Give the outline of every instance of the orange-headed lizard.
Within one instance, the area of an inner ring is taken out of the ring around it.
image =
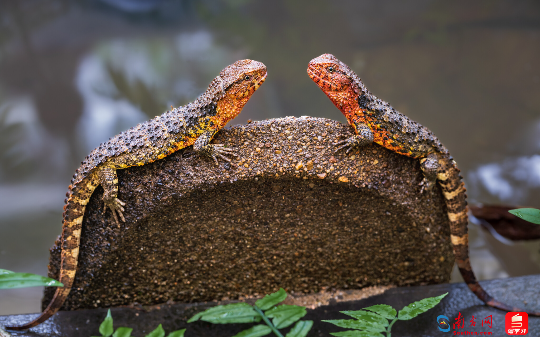
[[[432,189],[437,181],[441,187],[447,208],[447,214],[450,222],[451,238],[456,262],[463,277],[468,286],[475,295],[489,306],[508,311],[525,311],[497,301],[486,292],[477,281],[470,264],[468,250],[468,220],[465,187],[456,164],[448,151],[434,135],[431,131],[395,110],[391,105],[370,93],[357,75],[346,65],[330,54],[324,54],[310,61],[307,72],[310,77],[322,90],[345,116],[355,132],[354,136],[337,143],[338,147],[336,151],[346,148],[347,153],[354,147],[368,144],[374,142],[390,150],[409,157],[419,159],[423,175],[421,186],[421,192]],[[540,312],[528,312],[532,315],[539,316]]]
[[[119,134],[92,151],[85,159],[76,171],[66,196],[63,217],[62,243],[60,281],[64,286],[57,289],[51,302],[42,314],[31,322],[21,326],[6,328],[13,330],[29,329],[45,321],[60,309],[70,291],[77,269],[81,231],[85,207],[97,186],[101,185],[104,190],[103,200],[105,209],[110,208],[116,224],[119,218],[124,222],[123,209],[124,204],[118,197],[118,182],[116,170],[134,166],[141,166],[163,158],[176,151],[192,145],[194,150],[213,159],[218,165],[218,158],[230,161],[225,155],[234,155],[233,151],[220,144],[209,144],[213,136],[231,120],[238,115],[251,96],[266,79],[267,73],[265,65],[254,60],[240,60],[222,70],[219,76],[213,80],[206,91],[193,102],[165,113]]]

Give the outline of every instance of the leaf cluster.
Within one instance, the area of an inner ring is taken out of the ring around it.
[[[113,325],[113,320],[109,309],[106,317],[99,327],[99,331],[102,337],[108,337],[112,335],[112,337],[131,337],[132,328],[122,327],[117,328],[114,332]],[[161,324],[157,328],[144,337],[165,337],[165,332]],[[186,329],[182,329],[169,333],[166,337],[183,337]]]
[[[264,298],[257,300],[254,306],[244,303],[238,303],[216,306],[199,313],[192,317],[188,322],[189,323],[199,320],[205,321],[216,324],[237,323],[257,323],[262,321],[266,324],[258,324],[235,335],[234,337],[255,337],[268,335],[273,332],[276,336],[283,337],[279,329],[286,328],[296,322],[293,328],[287,333],[285,337],[305,337],[313,325],[313,321],[299,321],[307,312],[305,307],[293,305],[277,305],[286,299],[287,294],[281,287],[278,292],[264,296]]]
[[[389,305],[381,304],[368,307],[363,310],[353,311],[342,311],[340,312],[354,318],[355,319],[323,320],[325,322],[331,323],[340,327],[354,330],[330,333],[334,336],[349,337],[383,337],[382,332],[386,333],[387,337],[391,337],[391,329],[394,323],[399,320],[409,320],[427,311],[437,305],[448,293],[435,297],[428,298],[409,304],[398,312]]]
[[[15,272],[3,269],[0,269],[0,289],[9,289],[30,287],[41,286],[52,286],[63,287],[63,284],[53,279],[34,274],[28,273],[15,273]]]
[[[300,321],[307,313],[305,307],[293,305],[277,305],[286,299],[287,295],[282,288],[277,292],[266,296],[258,301],[252,306],[246,303],[238,303],[215,306],[195,315],[187,321],[189,323],[199,320],[216,324],[239,323],[258,323],[264,320],[264,324],[258,324],[237,334],[232,337],[256,337],[268,335],[273,332],[277,337],[284,337],[278,329],[289,327],[296,322],[285,337],[306,337],[313,324],[313,321]],[[323,320],[323,321],[352,330],[330,333],[334,336],[351,337],[385,337],[381,334],[385,332],[387,337],[391,337],[391,329],[394,323],[399,320],[410,320],[436,306],[448,293],[439,296],[428,298],[409,304],[398,312],[390,306],[383,304],[375,305],[356,311],[343,311],[341,312],[355,319]],[[120,327],[114,331],[113,326],[113,319],[109,310],[105,319],[98,329],[102,337],[131,337],[132,328]],[[144,337],[165,337],[165,332],[160,324],[155,330]],[[166,337],[183,337],[186,329],[170,332]]]

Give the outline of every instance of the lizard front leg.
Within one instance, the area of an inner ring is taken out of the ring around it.
[[[357,123],[353,122],[355,130],[357,134],[351,137],[339,142],[335,144],[337,146],[342,145],[335,150],[335,153],[344,148],[348,148],[346,153],[348,153],[355,147],[361,147],[369,144],[374,141],[374,136],[372,131],[367,124],[363,123]]]
[[[110,208],[114,217],[116,223],[119,224],[117,214],[118,214],[123,222],[125,221],[123,214],[125,203],[117,198],[118,188],[118,180],[115,168],[104,166],[97,173],[98,178],[100,183],[104,190],[103,200],[104,202],[104,213],[108,207]]]
[[[210,144],[210,142],[217,131],[211,130],[207,130],[200,135],[195,142],[192,148],[197,152],[201,154],[214,159],[216,165],[219,165],[218,161],[218,157],[228,162],[232,162],[224,155],[231,155],[236,157],[237,155],[235,154],[233,149],[225,148],[223,144]]]
[[[423,172],[424,178],[420,184],[421,188],[421,194],[425,191],[430,191],[434,186],[436,182],[438,170],[440,166],[438,160],[436,153],[431,153],[424,158],[420,159],[421,168]]]

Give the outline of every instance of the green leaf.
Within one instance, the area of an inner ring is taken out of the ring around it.
[[[522,219],[535,224],[540,224],[540,211],[539,209],[529,208],[521,208],[519,209],[509,210],[509,214],[510,213]]]
[[[309,320],[307,321],[298,321],[294,327],[289,331],[285,337],[305,337],[308,333],[313,325],[313,321]]]
[[[208,310],[213,309],[218,307],[215,307],[202,311],[198,313],[189,319],[187,322],[188,323],[194,322],[200,319],[204,314],[208,312]]]
[[[257,312],[247,303],[236,303],[232,304],[222,305],[210,308],[201,313],[200,312],[187,321],[190,323],[199,319],[205,321],[216,324],[217,323],[221,324],[230,323],[245,323],[258,322],[262,319]]]
[[[182,330],[178,330],[170,333],[167,337],[184,337],[184,332],[185,334],[186,329],[180,329]]]
[[[131,328],[123,327],[119,327],[114,333],[112,336],[115,337],[130,337],[133,329]]]
[[[398,316],[398,320],[409,320],[419,315],[420,314],[425,312],[437,305],[448,293],[435,297],[427,298],[410,304],[399,311]]]
[[[111,314],[110,309],[109,309],[106,317],[99,327],[99,331],[104,337],[108,337],[112,335],[114,330],[113,329],[113,320]]]
[[[165,332],[160,323],[157,328],[145,336],[146,337],[163,337],[165,336]]]
[[[62,287],[63,284],[53,279],[46,277],[29,273],[16,273],[2,269],[0,272],[0,289],[8,289],[29,287],[40,286],[58,286]]]
[[[272,329],[266,325],[257,325],[249,329],[243,331],[239,333],[232,337],[255,337],[264,336],[270,334],[272,331]]]
[[[265,297],[256,301],[255,305],[259,308],[264,311],[269,309],[273,306],[285,300],[287,296],[287,294],[283,288],[280,288],[279,291],[265,296]]]
[[[363,308],[363,309],[371,311],[387,319],[392,320],[396,318],[397,312],[395,309],[388,305],[382,304],[378,305],[374,305],[369,307]]]
[[[359,330],[365,330],[375,332],[381,332],[386,331],[385,327],[379,324],[369,322],[353,320],[345,320],[322,320],[325,322],[331,323],[340,327]]]
[[[347,331],[331,333],[330,334],[334,336],[347,337],[384,337],[383,335],[377,332],[367,331],[349,330]]]
[[[386,327],[390,324],[389,323],[387,319],[375,313],[367,311],[360,310],[356,311],[341,311],[341,314],[342,313],[362,321],[378,324]]]
[[[265,312],[265,315],[270,318],[274,318],[273,321],[274,326],[278,329],[284,328],[289,326],[307,314],[305,307],[298,306],[294,305],[280,305],[269,310]]]

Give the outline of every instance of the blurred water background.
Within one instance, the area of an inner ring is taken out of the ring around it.
[[[371,91],[413,119],[430,128],[450,150],[462,170],[468,189],[470,203],[502,203],[540,208],[540,1],[496,0],[463,1],[425,0],[360,1],[280,0],[269,1],[231,0],[222,1],[158,0],[22,0],[0,2],[0,268],[47,275],[48,250],[61,231],[63,199],[72,175],[85,155],[107,138],[165,111],[167,107],[183,105],[197,97],[221,69],[239,59],[250,58],[266,63],[270,76],[232,124],[278,117],[308,115],[346,121],[305,72],[308,61],[323,53],[332,53],[356,70]],[[471,224],[471,263],[480,280],[540,273],[540,241],[503,244]],[[0,292],[0,315],[40,311],[41,287]],[[454,273],[453,280],[460,281],[459,273]]]

